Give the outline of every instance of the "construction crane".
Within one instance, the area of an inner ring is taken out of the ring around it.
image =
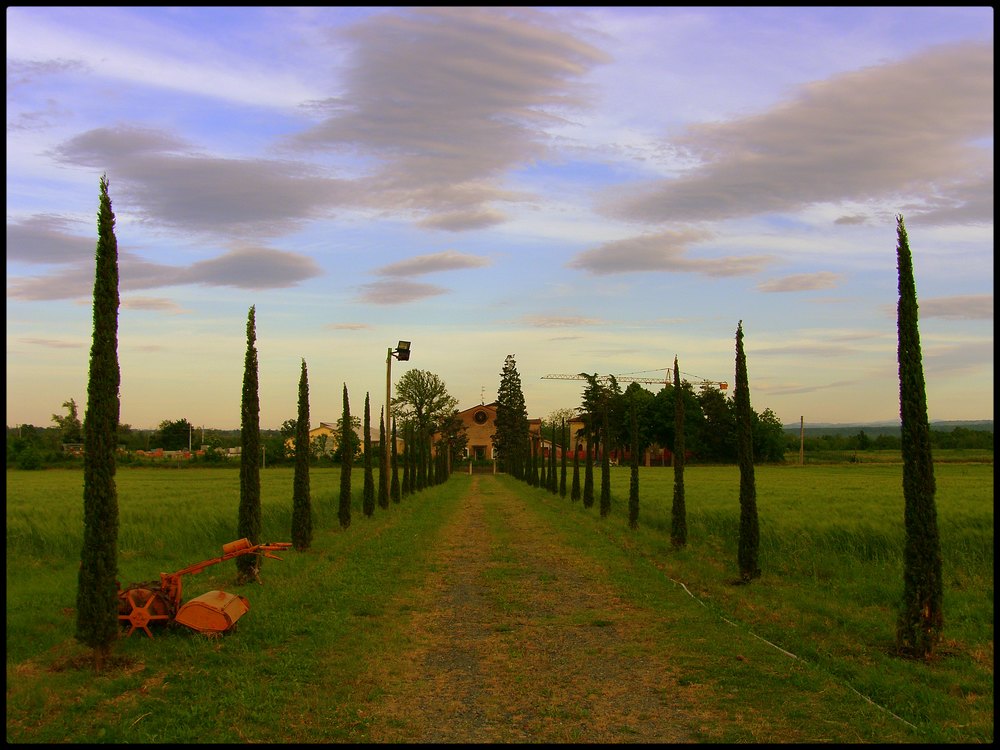
[[[637,377],[632,375],[596,376],[596,380],[600,382],[608,382],[612,377],[619,382],[634,382],[642,384],[649,384],[672,385],[669,369],[667,374],[661,378]],[[582,374],[546,374],[540,379],[579,380],[587,380],[589,376]],[[701,385],[711,385],[722,391],[728,390],[728,383],[724,381],[712,381],[697,377]]]

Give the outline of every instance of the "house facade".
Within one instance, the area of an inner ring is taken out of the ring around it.
[[[489,404],[482,404],[460,411],[457,416],[461,421],[467,437],[467,444],[463,458],[479,461],[484,460],[496,460],[493,436],[496,430],[495,422],[497,411],[497,402]]]

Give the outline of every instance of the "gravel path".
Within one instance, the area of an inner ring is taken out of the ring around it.
[[[439,565],[417,597],[408,631],[412,647],[398,659],[373,666],[369,679],[380,688],[366,718],[371,742],[500,743],[553,742],[686,742],[684,715],[677,702],[676,676],[660,646],[651,637],[652,615],[619,599],[600,571],[560,540],[528,506],[529,501],[507,492],[495,478],[474,476],[469,493],[432,552]]]

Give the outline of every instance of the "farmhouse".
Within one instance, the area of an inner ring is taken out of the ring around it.
[[[497,413],[497,402],[470,407],[456,414],[461,421],[468,439],[463,458],[477,461],[496,459],[493,437],[496,430],[495,422]],[[541,427],[542,419],[528,419],[528,426],[533,448],[537,452],[542,452],[547,457],[554,453],[550,434],[542,435]],[[583,427],[582,420],[573,420],[567,425],[572,440],[575,433]],[[557,433],[556,440],[555,455],[561,458],[564,447],[559,443],[560,437]],[[585,438],[576,438],[580,451],[586,444]],[[440,438],[435,434],[435,442]]]

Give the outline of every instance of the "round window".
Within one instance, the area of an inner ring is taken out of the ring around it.
[[[478,424],[483,424],[487,421],[488,417],[487,412],[480,410],[474,413],[474,421]]]

